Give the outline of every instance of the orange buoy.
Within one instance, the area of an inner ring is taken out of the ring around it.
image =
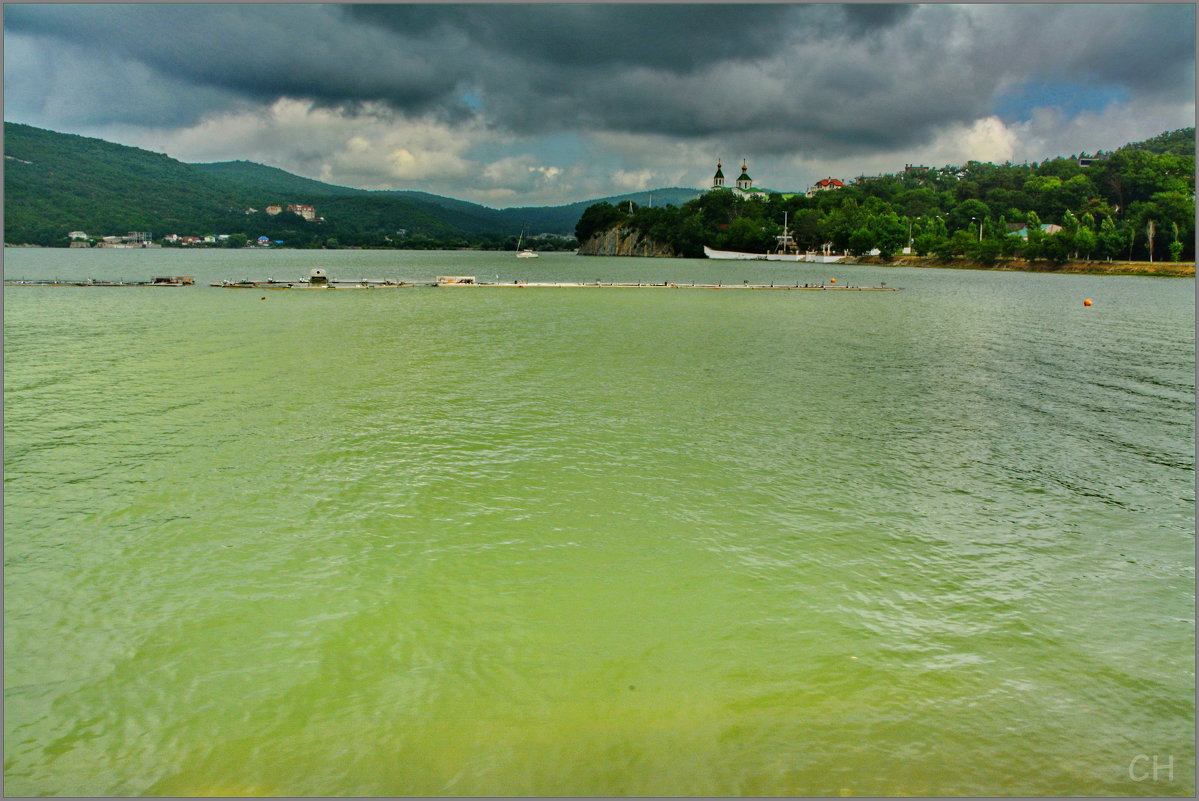
[[[831,278],[830,281],[830,283],[835,284],[837,281],[837,279],[835,278]]]
[[[1084,298],[1083,304],[1086,308],[1092,306],[1093,301],[1089,298],[1085,299]]]

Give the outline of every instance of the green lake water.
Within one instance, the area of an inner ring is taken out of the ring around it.
[[[162,274],[194,274],[197,287],[149,289],[9,287],[4,290],[5,791],[7,795],[1194,795],[1194,564],[1195,281],[1180,279],[581,257],[473,253],[6,249],[5,277],[143,279]],[[247,278],[299,279],[319,265],[335,278],[431,278],[466,273],[485,279],[843,283],[902,287],[899,293],[440,288],[335,292],[218,290],[207,282]]]

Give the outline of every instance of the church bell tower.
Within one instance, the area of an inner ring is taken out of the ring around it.
[[[722,166],[720,160],[718,160],[716,172],[714,176],[712,187],[714,189],[724,187],[724,176],[721,167]]]
[[[747,172],[747,163],[743,158],[742,172],[736,182],[737,188],[747,192],[752,186],[752,180]]]

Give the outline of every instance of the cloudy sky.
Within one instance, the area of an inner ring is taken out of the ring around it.
[[[64,5],[8,3],[4,8],[4,119],[151,149],[188,162],[248,159],[328,182],[371,189],[418,189],[500,207],[565,203],[647,188],[709,185],[717,157],[734,173],[746,157],[756,185],[782,190],[804,189],[817,179],[897,171],[908,163],[939,166],[973,160],[1020,162],[1109,148],[1195,123],[1195,7],[1189,4],[995,5],[802,4],[310,5]]]

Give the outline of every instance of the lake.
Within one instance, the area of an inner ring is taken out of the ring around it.
[[[1195,282],[1183,279],[758,263],[453,252],[5,249],[5,278],[147,279],[153,275],[194,274],[198,286],[178,288],[5,288],[5,788],[8,795],[1189,795],[1195,794]],[[902,291],[878,293],[409,288],[362,292],[234,291],[206,286],[222,279],[301,279],[315,266],[338,278],[429,280],[446,273],[487,279],[884,284]]]

